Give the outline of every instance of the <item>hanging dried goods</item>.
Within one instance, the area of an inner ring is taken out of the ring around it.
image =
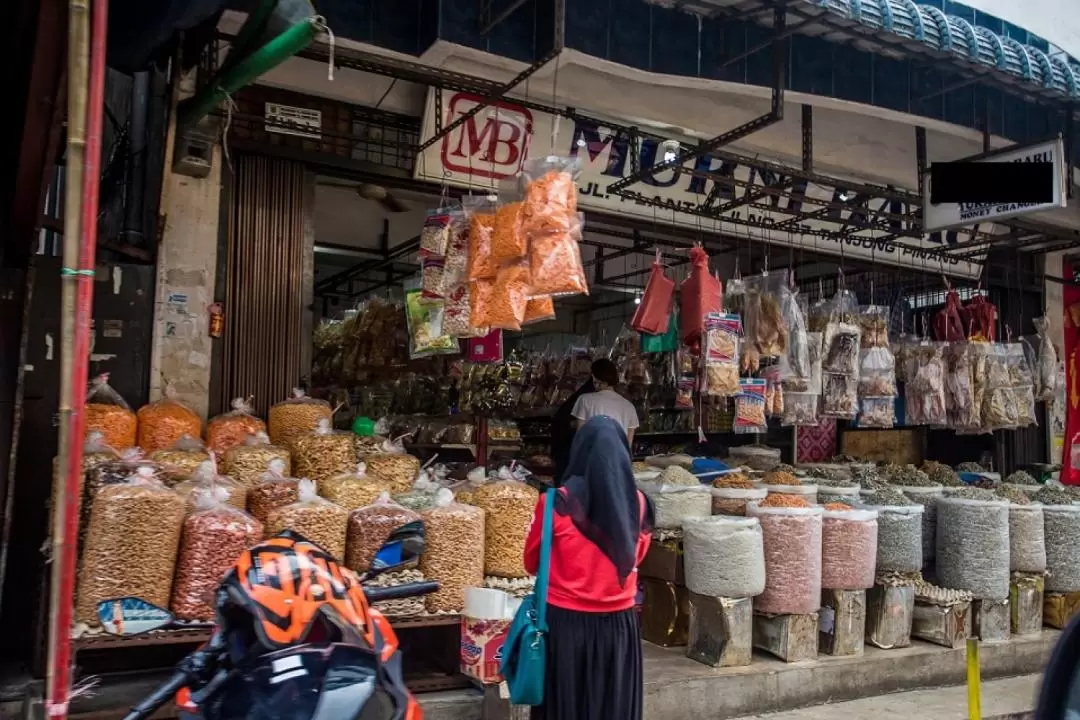
[[[332,430],[329,420],[323,418],[313,432],[294,438],[292,446],[293,467],[296,476],[310,479],[317,483],[334,476],[355,470],[357,462],[352,434]]]
[[[757,596],[763,592],[766,582],[763,537],[760,522],[755,518],[737,518],[712,517],[687,520],[684,524],[684,541],[686,586],[691,592],[710,597],[740,598]]]
[[[222,461],[221,469],[224,474],[233,478],[238,484],[249,487],[257,482],[269,469],[272,461],[280,460],[283,465],[281,473],[287,476],[291,471],[291,454],[286,448],[270,444],[269,438],[266,433],[258,433],[248,437],[243,444],[234,447],[225,452]]]
[[[762,530],[766,578],[764,591],[754,600],[754,611],[773,614],[815,614],[820,606],[822,558],[822,507],[782,507],[769,504],[750,504],[747,509],[749,517],[758,519]]]
[[[242,445],[251,436],[266,432],[266,426],[264,422],[254,415],[254,410],[251,404],[251,398],[237,398],[232,401],[230,412],[219,415],[208,422],[206,435],[208,448],[220,456],[233,448]]]
[[[85,409],[86,433],[99,432],[104,438],[104,443],[119,452],[134,446],[137,440],[137,419],[135,414],[127,403],[108,383],[108,374],[98,375],[91,383],[87,395]]]
[[[171,386],[166,388],[165,397],[141,408],[138,412],[138,445],[146,452],[150,453],[170,447],[186,435],[195,438],[202,437],[202,420],[192,409],[175,399]]]
[[[426,578],[440,583],[440,590],[426,597],[426,605],[429,612],[459,612],[464,608],[464,588],[481,586],[484,578],[485,514],[483,510],[472,506],[454,503],[451,492],[441,491],[437,506],[423,513],[427,543],[419,565]]]
[[[320,419],[332,421],[333,413],[328,402],[308,397],[304,391],[298,388],[293,390],[293,397],[271,407],[268,416],[268,432],[270,440],[274,445],[288,448],[295,439],[318,429]]]
[[[533,243],[539,236],[567,233],[578,218],[576,178],[580,172],[580,161],[576,158],[547,156],[530,159],[524,164],[520,178],[524,183],[524,196],[520,214],[521,231]]]
[[[462,201],[468,224],[467,278],[471,281],[493,279],[497,269],[491,254],[492,236],[495,224],[495,196],[472,196]]]
[[[569,228],[565,231],[535,235],[530,238],[527,275],[529,283],[529,291],[532,296],[563,296],[588,294],[588,286],[581,255],[580,244],[583,220],[575,216]]]
[[[302,480],[298,482],[297,502],[278,508],[271,512],[266,523],[268,535],[275,535],[286,530],[291,530],[318,546],[335,558],[340,559],[345,557],[348,518],[349,514],[347,510],[318,496],[314,483],[310,480]]]
[[[1058,374],[1059,360],[1056,348],[1051,338],[1051,322],[1049,317],[1044,317],[1033,320],[1038,336],[1038,344],[1037,363],[1035,375],[1035,395],[1037,400],[1049,403],[1056,402],[1058,394]]]

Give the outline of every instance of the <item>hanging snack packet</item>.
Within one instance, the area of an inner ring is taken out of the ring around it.
[[[526,236],[523,231],[520,217],[523,203],[519,202],[510,202],[497,208],[493,228],[491,244],[491,257],[493,262],[498,267],[508,263],[520,261],[525,255],[528,245]]]
[[[567,158],[552,155],[527,161],[523,167],[521,178],[525,183],[524,198],[520,212],[521,232],[532,241],[537,236],[551,234],[570,234],[577,218],[577,177],[580,172],[580,162],[577,157]]]
[[[529,299],[526,305],[524,318],[522,322],[523,326],[556,318],[556,315],[553,299],[550,297],[536,297]]]
[[[456,338],[443,333],[443,318],[444,308],[442,303],[421,303],[422,291],[415,279],[405,284],[406,317],[409,335],[409,352],[411,360],[440,354],[453,354],[459,352],[459,346]]]
[[[553,232],[531,235],[528,255],[531,278],[531,295],[536,296],[561,296],[581,294],[588,294],[588,286],[579,245],[582,235],[583,219],[575,216],[574,221],[565,232]]]
[[[421,302],[440,301],[443,297],[445,261],[443,257],[435,256],[424,256],[421,260]]]
[[[530,290],[529,273],[528,265],[521,263],[500,267],[490,294],[490,300],[485,318],[486,324],[493,329],[519,330],[524,319]]]
[[[440,209],[429,210],[420,235],[420,251],[423,256],[433,256],[442,257],[447,254],[451,236],[451,217],[449,208],[438,208]]]
[[[767,382],[763,379],[740,379],[740,391],[735,400],[735,415],[733,431],[737,434],[767,433],[767,421],[765,409],[766,403],[765,397]]]
[[[473,283],[463,282],[454,286],[446,298],[444,306],[443,325],[443,333],[456,338],[463,338],[482,337],[490,331],[488,327],[474,328],[471,324],[471,317],[472,307],[470,295],[470,287]]]
[[[704,389],[707,396],[730,397],[737,395],[740,391],[738,362],[739,352],[739,337],[741,333],[741,319],[736,315],[711,313],[705,317],[705,364]]]
[[[468,223],[467,240],[467,276],[469,280],[494,279],[497,267],[492,258],[491,251],[492,235],[494,230],[496,197],[490,194],[489,196],[471,196],[463,199],[462,204]]]

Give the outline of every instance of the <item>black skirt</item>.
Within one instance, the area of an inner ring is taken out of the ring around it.
[[[547,660],[544,704],[532,709],[532,720],[641,720],[643,703],[642,654],[638,619],[634,610],[612,613],[591,613],[572,611],[548,606]]]

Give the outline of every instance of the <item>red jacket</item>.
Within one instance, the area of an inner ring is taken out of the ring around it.
[[[617,612],[631,609],[634,605],[637,588],[637,568],[633,570],[624,584],[620,584],[614,565],[593,542],[580,533],[570,517],[554,512],[553,517],[552,554],[550,566],[548,601],[551,605],[564,609],[583,612]],[[525,569],[535,576],[539,566],[543,515],[546,503],[546,495],[541,495],[535,511],[526,541],[524,557]],[[637,565],[643,560],[651,541],[651,534],[643,533],[638,538],[636,557]],[[645,500],[639,491],[639,499],[642,515],[645,510]]]

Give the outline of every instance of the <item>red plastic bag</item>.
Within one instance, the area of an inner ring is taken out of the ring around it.
[[[660,335],[666,333],[673,306],[675,285],[674,281],[665,276],[659,249],[656,250],[656,257],[644,293],[631,322],[631,329],[651,335]]]
[[[944,342],[963,342],[966,338],[966,334],[961,317],[961,300],[956,290],[950,289],[946,296],[945,307],[936,314],[933,321],[933,333],[935,341]]]
[[[682,283],[680,291],[680,326],[682,342],[690,348],[699,348],[706,313],[722,312],[723,303],[722,286],[720,280],[711,274],[708,267],[709,259],[705,251],[698,245],[690,250],[692,269],[688,278]]]
[[[972,340],[981,340],[989,342],[996,342],[996,329],[998,314],[997,308],[983,295],[976,295],[970,299],[968,303],[960,309],[960,316],[966,336]]]

